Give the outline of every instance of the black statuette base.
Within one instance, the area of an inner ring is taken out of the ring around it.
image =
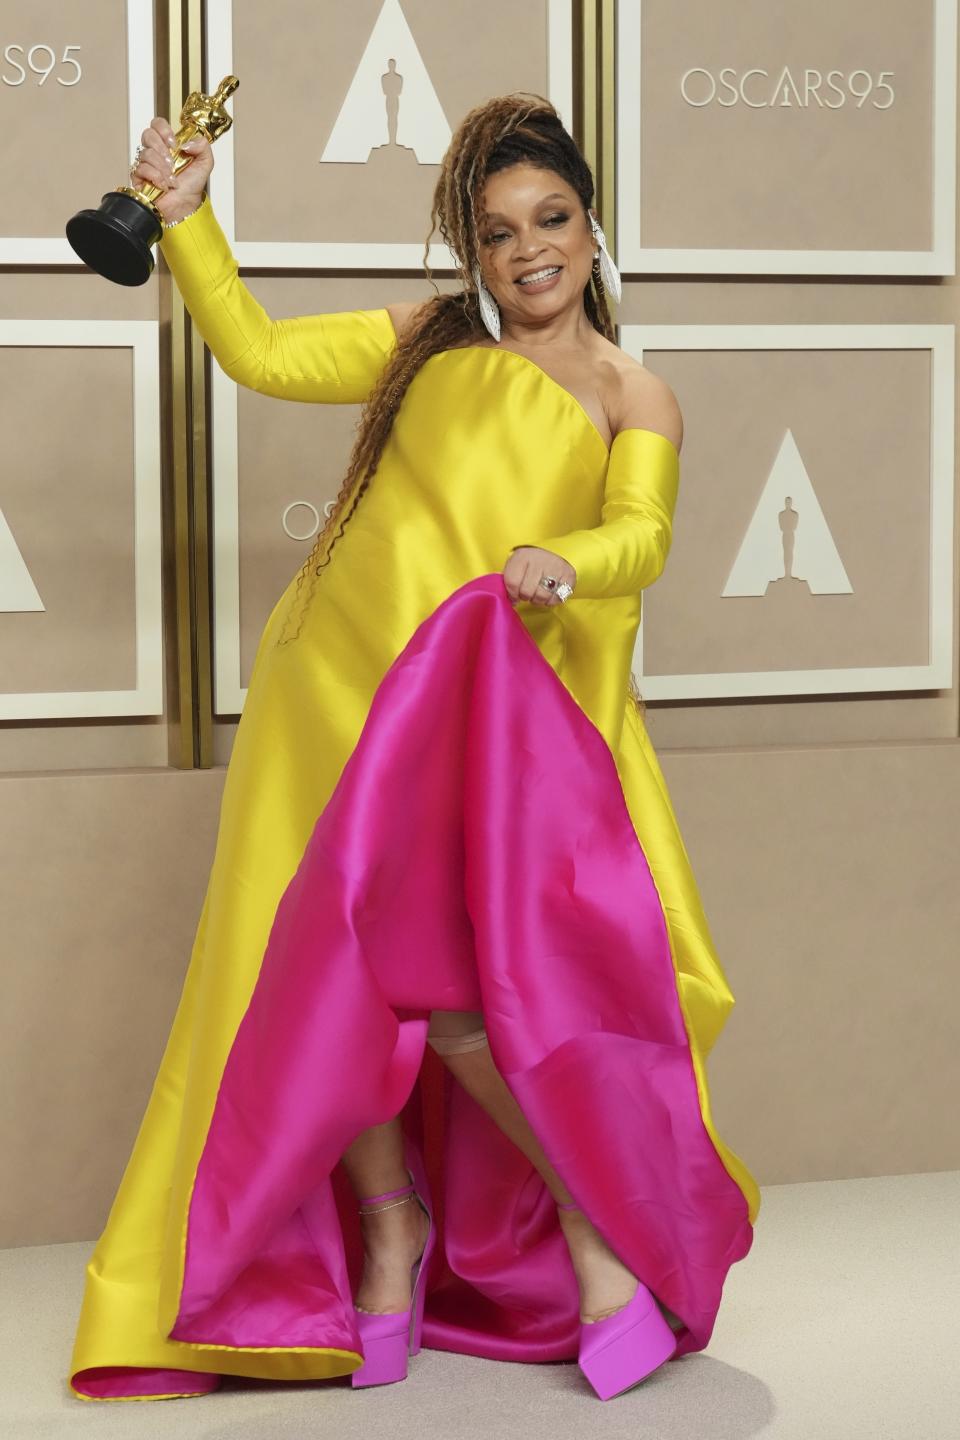
[[[155,262],[151,248],[163,235],[162,223],[144,203],[121,191],[112,191],[104,196],[97,210],[83,210],[74,215],[66,225],[67,239],[81,260],[101,276],[118,284],[136,286],[146,283],[153,271]]]

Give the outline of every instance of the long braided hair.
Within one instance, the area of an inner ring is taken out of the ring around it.
[[[479,204],[487,176],[521,162],[557,173],[571,186],[583,204],[585,216],[594,199],[594,182],[589,166],[548,98],[529,92],[516,92],[481,103],[467,114],[452,137],[442,161],[431,210],[431,226],[424,247],[424,270],[436,293],[418,308],[416,321],[404,335],[364,403],[345,479],[297,579],[296,592],[277,644],[286,644],[298,635],[314,587],[378,467],[400,403],[418,370],[433,355],[486,336],[472,269],[480,260],[477,232]],[[442,295],[433,281],[428,259],[430,243],[436,228],[458,261],[463,290]],[[583,293],[584,311],[596,330],[613,342],[615,337],[597,261]],[[287,625],[299,608],[300,622],[292,635],[285,636]]]

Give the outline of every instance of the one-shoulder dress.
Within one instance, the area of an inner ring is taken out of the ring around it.
[[[425,1301],[424,1346],[514,1362],[576,1360],[579,1329],[578,1288],[553,1201],[540,1175],[425,1044],[431,1009],[482,1009],[493,1058],[570,1193],[623,1261],[679,1321],[677,1356],[708,1345],[728,1268],[750,1250],[760,1194],[747,1168],[714,1131],[704,1062],[735,1002],[715,949],[670,798],[629,682],[643,590],[661,574],[670,546],[680,458],[667,437],[642,427],[620,430],[610,448],[578,400],[532,361],[509,350],[474,344],[432,355],[410,383],[373,479],[318,577],[296,639],[276,644],[297,597],[295,575],[265,623],[224,784],[215,853],[179,1006],[132,1154],[89,1265],[69,1379],[75,1396],[102,1401],[202,1395],[233,1374],[293,1382],[347,1376],[364,1362],[352,1301],[363,1258],[355,1200],[338,1159],[362,1129],[401,1116],[406,1161],[435,1214],[440,1248]],[[294,402],[362,403],[398,343],[385,308],[271,320],[245,286],[209,202],[164,236],[162,253],[216,362],[239,383]],[[510,604],[501,573],[512,548],[540,544],[576,567],[576,592],[562,605]]]

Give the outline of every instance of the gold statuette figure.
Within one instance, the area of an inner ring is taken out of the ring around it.
[[[150,277],[155,263],[151,248],[162,236],[163,220],[154,202],[164,191],[153,183],[143,183],[137,190],[123,185],[105,195],[98,209],[78,211],[67,223],[66,234],[73,249],[90,268],[111,281],[130,286],[144,284]],[[212,143],[228,130],[233,122],[225,107],[225,100],[238,88],[239,80],[231,74],[222,81],[213,95],[192,92],[185,101],[180,114],[180,126],[174,140],[172,163],[174,176],[191,163],[193,155],[183,153],[183,146],[200,135]]]

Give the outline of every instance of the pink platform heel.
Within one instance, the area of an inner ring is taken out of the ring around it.
[[[436,1231],[432,1214],[416,1189],[412,1172],[408,1169],[412,1184],[400,1189],[360,1201],[359,1213],[364,1213],[363,1207],[386,1201],[402,1204],[414,1197],[430,1218],[430,1227],[422,1254],[412,1267],[412,1287],[411,1306],[402,1312],[370,1313],[353,1307],[365,1357],[363,1365],[350,1375],[353,1388],[395,1382],[406,1378],[408,1355],[417,1355],[421,1348],[425,1295],[436,1237]]]
[[[660,1309],[652,1292],[638,1279],[636,1293],[627,1304],[613,1314],[593,1322],[581,1322],[578,1364],[599,1398],[606,1400],[624,1392],[645,1378],[674,1354],[677,1344],[676,1336]],[[557,1202],[560,1209],[577,1209],[575,1203]]]

